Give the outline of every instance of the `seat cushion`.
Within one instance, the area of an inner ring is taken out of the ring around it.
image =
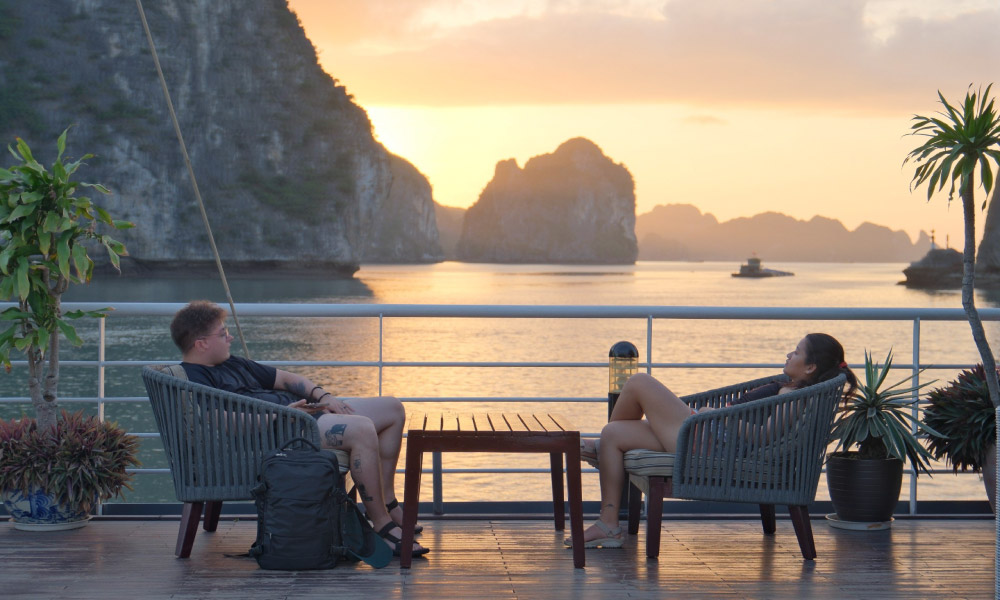
[[[188,377],[183,367],[179,364],[164,364],[160,365],[150,365],[150,367],[162,373],[187,381]]]
[[[339,470],[342,475],[346,474],[349,470],[349,455],[346,451],[331,449],[327,449],[336,455],[338,462],[338,466]]]
[[[644,476],[656,476],[671,477],[673,473],[675,454],[671,453],[641,449],[627,451],[624,456],[624,465],[627,472],[631,475]]]

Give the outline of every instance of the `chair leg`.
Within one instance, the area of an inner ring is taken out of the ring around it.
[[[646,556],[653,559],[658,558],[660,544],[663,501],[665,486],[664,477],[650,476],[649,481],[649,491],[647,497],[647,527]]]
[[[216,531],[221,512],[222,505],[222,501],[211,501],[205,503],[204,512],[203,527],[205,531],[210,532]]]
[[[770,535],[775,533],[776,529],[776,521],[775,506],[772,504],[761,504],[760,507],[761,520],[764,533]]]
[[[816,558],[816,553],[814,540],[807,506],[789,506],[789,511],[793,525],[803,557],[807,560],[812,560]]]
[[[175,550],[176,556],[180,558],[189,558],[196,534],[203,507],[204,502],[188,502],[184,504]]]
[[[642,497],[642,493],[640,489],[630,482],[629,484],[628,505],[628,533],[633,536],[638,532],[639,526]]]

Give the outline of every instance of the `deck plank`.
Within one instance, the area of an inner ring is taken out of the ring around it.
[[[414,560],[411,570],[400,570],[396,561],[379,571],[362,564],[346,564],[329,571],[287,572],[260,570],[252,559],[234,556],[245,552],[253,541],[257,527],[252,519],[223,519],[215,533],[199,531],[190,560],[178,560],[172,555],[178,520],[125,520],[97,519],[81,530],[47,533],[15,531],[9,523],[0,523],[0,579],[5,599],[45,598],[98,599],[129,597],[158,598],[330,598],[338,590],[350,597],[453,599],[580,598],[777,598],[901,598],[929,597],[992,598],[995,526],[992,520],[899,519],[885,532],[856,532],[831,529],[820,519],[812,521],[819,555],[815,562],[802,560],[790,522],[779,517],[776,536],[763,536],[758,520],[681,520],[664,522],[659,561],[644,558],[645,531],[629,538],[623,550],[588,550],[586,569],[573,569],[572,552],[563,546],[564,533],[554,531],[547,520],[422,520],[426,531],[417,539],[433,551],[425,558]]]

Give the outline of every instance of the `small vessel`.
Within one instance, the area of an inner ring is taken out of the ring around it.
[[[746,264],[740,266],[740,271],[737,273],[732,273],[732,277],[742,277],[757,278],[781,276],[793,276],[795,273],[772,269],[762,268],[760,258],[755,256],[748,259]]]

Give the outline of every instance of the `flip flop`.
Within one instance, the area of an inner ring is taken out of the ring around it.
[[[390,520],[377,534],[391,547],[393,556],[400,556],[400,549],[401,539],[389,532],[393,529],[399,526]],[[412,551],[412,556],[415,557],[421,556],[428,553],[430,550],[424,546]]]
[[[612,549],[620,549],[623,545],[623,532],[621,526],[612,529],[602,522],[598,520],[594,525],[604,533],[605,537],[584,542],[584,548],[591,549],[597,548]],[[564,538],[564,544],[568,546],[572,546],[572,538]]]
[[[581,460],[598,469],[599,463],[600,439],[588,438],[581,440]],[[593,444],[588,444],[589,440],[593,440]]]

